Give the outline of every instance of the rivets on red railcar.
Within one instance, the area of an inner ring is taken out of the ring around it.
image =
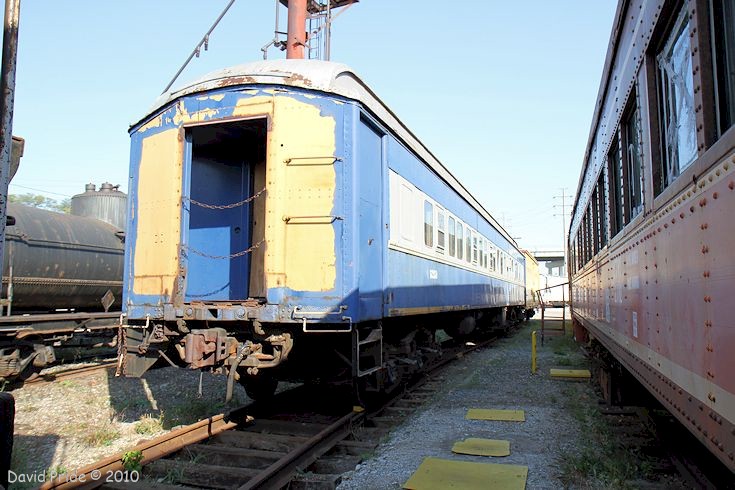
[[[706,206],[707,202],[706,198],[702,198],[699,202],[700,207],[702,207]]]
[[[734,190],[735,188],[735,181],[730,181],[728,185],[728,187],[730,190]]]

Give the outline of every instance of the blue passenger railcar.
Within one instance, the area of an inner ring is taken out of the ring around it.
[[[346,66],[334,63],[298,60],[250,63],[213,74],[159,100],[150,114],[131,128],[130,193],[125,265],[125,296],[128,374],[139,375],[169,348],[189,367],[234,370],[241,366],[246,386],[274,386],[260,381],[275,372],[309,377],[308,370],[334,371],[334,362],[344,365],[353,375],[397,379],[398,365],[419,364],[420,357],[435,351],[432,332],[440,325],[455,334],[470,332],[478,324],[501,324],[522,314],[524,302],[524,258],[511,237],[390,111]]]

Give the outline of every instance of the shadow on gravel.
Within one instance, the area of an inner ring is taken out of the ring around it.
[[[49,434],[40,436],[30,435],[15,435],[9,476],[10,488],[14,489],[37,488],[52,471],[59,472],[66,470],[61,468],[49,468],[54,456],[57,451],[65,451],[66,447],[57,447],[60,440],[58,436]]]
[[[247,403],[249,399],[242,388],[236,383],[232,401],[225,405],[226,376],[207,373],[201,373],[201,395],[199,391],[200,375],[199,371],[169,367],[149,370],[142,378],[115,377],[114,371],[110,370],[107,379],[112,416],[116,421],[135,423],[135,431],[142,436],[146,436],[181,425],[187,425]]]

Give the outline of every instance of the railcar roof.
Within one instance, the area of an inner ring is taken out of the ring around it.
[[[581,193],[585,178],[589,165],[590,157],[598,130],[603,107],[609,90],[612,72],[619,45],[620,38],[623,33],[622,27],[625,19],[624,14],[628,6],[628,0],[619,0],[616,10],[603,69],[602,77],[598,91],[586,148],[581,171],[575,196],[575,201],[573,206],[569,234],[571,234],[571,229],[576,215],[579,210],[580,203],[586,205],[587,201],[581,202]]]
[[[132,126],[135,126],[173,101],[186,95],[231,86],[260,84],[289,86],[339,95],[360,102],[392,130],[397,137],[421,158],[444,180],[475,208],[479,212],[518,250],[518,246],[508,233],[470,193],[397,117],[355,73],[349,66],[339,63],[314,60],[266,60],[243,64],[212,72],[183,87],[161,95],[145,117]]]

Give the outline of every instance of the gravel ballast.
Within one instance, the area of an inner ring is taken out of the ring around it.
[[[506,338],[500,340],[490,347],[474,352],[451,365],[442,376],[444,380],[434,397],[392,432],[376,450],[372,458],[361,463],[354,471],[344,475],[338,490],[390,489],[402,487],[426,457],[483,463],[495,463],[528,466],[527,489],[586,488],[634,488],[626,480],[616,481],[604,475],[598,480],[574,473],[575,462],[600,456],[591,437],[590,417],[598,416],[599,397],[591,381],[575,381],[550,378],[549,368],[576,369],[589,368],[589,363],[570,337],[547,338],[544,347],[538,342],[538,372],[531,375],[531,331],[540,329],[540,321],[533,320]],[[454,443],[468,438],[509,440],[511,453],[508,457],[489,457],[454,454],[451,450]],[[525,410],[525,422],[467,420],[465,416],[470,408]],[[646,481],[646,488],[684,488],[674,479],[659,483]]]

